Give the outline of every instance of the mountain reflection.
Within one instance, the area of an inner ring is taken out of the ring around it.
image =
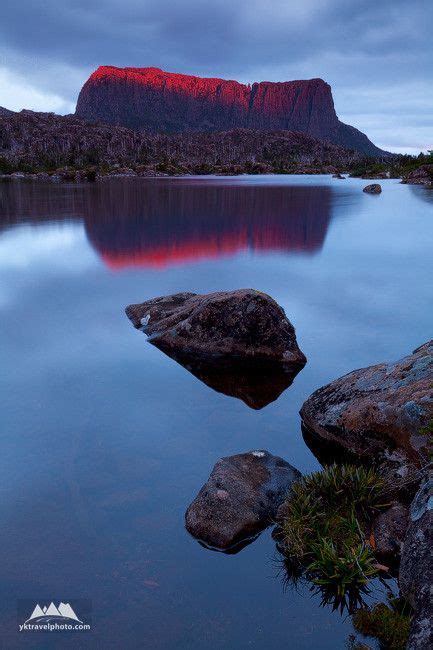
[[[264,251],[313,253],[322,247],[330,220],[332,201],[332,188],[324,186],[262,185],[224,179],[151,179],[121,178],[90,185],[61,185],[26,182],[3,182],[0,189],[1,227],[8,227],[18,223],[75,220],[83,221],[89,242],[110,268],[119,269],[130,266],[158,267],[229,255],[244,251],[260,252]]]

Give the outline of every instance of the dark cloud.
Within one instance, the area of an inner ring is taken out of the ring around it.
[[[56,96],[70,106],[74,103],[81,84],[92,70],[100,64],[124,66],[155,66],[175,71],[233,78],[245,81],[324,77],[333,87],[337,111],[341,117],[363,129],[381,145],[423,148],[433,144],[429,114],[433,98],[431,64],[433,49],[431,38],[432,18],[431,1],[371,0],[305,0],[298,2],[283,0],[217,0],[213,3],[196,0],[111,0],[91,2],[80,0],[22,0],[2,7],[0,27],[0,66],[16,73],[37,91]],[[395,115],[394,121],[389,122],[390,113]]]

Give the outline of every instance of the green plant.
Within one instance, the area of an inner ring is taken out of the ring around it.
[[[406,647],[410,626],[410,607],[402,598],[398,599],[390,599],[388,605],[384,603],[380,603],[371,608],[364,608],[357,610],[353,616],[353,624],[356,630],[365,636],[378,638],[380,647],[387,650],[402,650]]]
[[[372,550],[365,540],[373,514],[386,506],[384,499],[386,488],[384,479],[379,476],[375,470],[349,465],[331,465],[323,470],[304,477],[295,484],[284,505],[284,516],[280,526],[280,537],[283,552],[292,567],[302,567],[305,574],[322,593],[322,600],[327,603],[333,601],[334,607],[343,607],[346,596],[352,604],[362,602],[362,594],[367,593],[369,580],[378,573],[379,569]]]

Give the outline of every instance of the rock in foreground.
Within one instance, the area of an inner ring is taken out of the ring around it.
[[[368,185],[363,188],[363,192],[373,194],[380,194],[382,190],[381,185],[379,184],[371,184],[369,185]]]
[[[241,548],[272,522],[279,507],[294,481],[300,478],[300,473],[282,458],[274,456],[265,450],[257,450],[220,459],[215,465],[209,478],[187,510],[185,517],[187,530],[203,544],[214,549],[229,552],[235,552]]]
[[[410,603],[414,610],[407,650],[426,650],[433,647],[433,615],[432,611],[433,559],[432,551],[433,539],[433,479],[431,475],[423,484],[415,497],[411,507],[409,528],[404,542],[400,567],[399,582],[401,592]]]
[[[338,447],[364,459],[396,464],[401,469],[407,462],[413,466],[419,466],[427,454],[428,442],[428,433],[422,430],[433,417],[433,340],[419,347],[410,355],[394,363],[383,363],[354,371],[317,390],[302,406],[301,417],[307,430],[334,448]]]
[[[252,289],[243,289],[229,292],[220,292],[203,295],[188,293],[182,293],[153,299],[140,304],[131,305],[126,308],[126,313],[136,328],[141,329],[149,336],[149,341],[169,355],[180,353],[206,359],[225,358],[253,359],[257,361],[273,361],[284,364],[303,366],[307,359],[298,347],[294,328],[287,318],[282,308],[268,295]]]

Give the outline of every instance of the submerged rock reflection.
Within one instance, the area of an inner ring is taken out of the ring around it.
[[[175,353],[171,350],[164,349],[163,352],[169,356],[208,386],[214,390],[228,396],[240,399],[248,406],[253,409],[260,410],[275,400],[292,384],[294,379],[303,367],[299,365],[292,366],[269,362],[256,362],[245,360],[228,359],[210,360],[179,353]]]

